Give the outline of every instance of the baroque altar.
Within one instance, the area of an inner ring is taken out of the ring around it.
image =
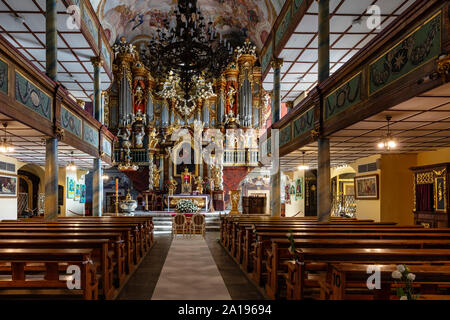
[[[181,197],[194,196],[198,195],[206,208],[212,207],[222,212],[224,208],[224,183],[224,167],[257,167],[259,158],[258,138],[260,129],[264,126],[264,109],[268,106],[267,93],[262,89],[261,72],[255,48],[248,39],[234,50],[232,60],[219,77],[212,79],[197,79],[189,97],[180,95],[176,74],[169,72],[165,77],[153,72],[151,57],[146,55],[142,50],[147,44],[140,39],[131,44],[122,38],[114,46],[114,56],[113,71],[115,75],[113,84],[105,93],[105,126],[119,137],[114,143],[114,164],[132,180],[134,187],[143,186],[139,191],[144,196],[147,209],[150,199],[160,199],[161,205],[174,208],[172,202]],[[206,161],[205,153],[212,161]]]

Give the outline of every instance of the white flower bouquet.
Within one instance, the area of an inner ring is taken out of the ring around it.
[[[195,213],[199,211],[199,208],[197,202],[189,199],[183,199],[179,201],[178,200],[176,207],[176,211],[182,213]]]
[[[397,287],[397,296],[402,300],[416,300],[419,296],[413,294],[412,282],[414,281],[416,277],[415,274],[411,273],[406,265],[401,264],[397,266],[397,270],[392,272],[392,277],[396,283],[403,282],[404,286]]]

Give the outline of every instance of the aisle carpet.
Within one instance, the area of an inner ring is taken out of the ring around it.
[[[193,238],[174,238],[169,251],[155,289],[153,293],[152,300],[231,300],[231,297],[206,243],[204,239],[197,237]]]

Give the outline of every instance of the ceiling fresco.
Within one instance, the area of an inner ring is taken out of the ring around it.
[[[256,46],[261,49],[283,5],[286,0],[198,0],[198,4],[205,18],[213,22],[217,30],[230,39],[241,42],[248,36]],[[147,38],[153,34],[161,22],[176,6],[177,0],[90,0],[92,5],[100,20],[111,45],[121,36],[125,36],[128,41],[135,42]]]

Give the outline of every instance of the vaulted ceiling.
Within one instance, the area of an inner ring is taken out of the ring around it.
[[[244,38],[247,36],[261,49],[283,5],[286,0],[198,0],[198,4],[205,18],[212,21],[219,32],[226,34]],[[112,44],[121,36],[125,36],[127,40],[132,42],[148,37],[153,34],[159,24],[176,5],[177,0],[90,0],[92,5],[100,20],[107,36]]]

